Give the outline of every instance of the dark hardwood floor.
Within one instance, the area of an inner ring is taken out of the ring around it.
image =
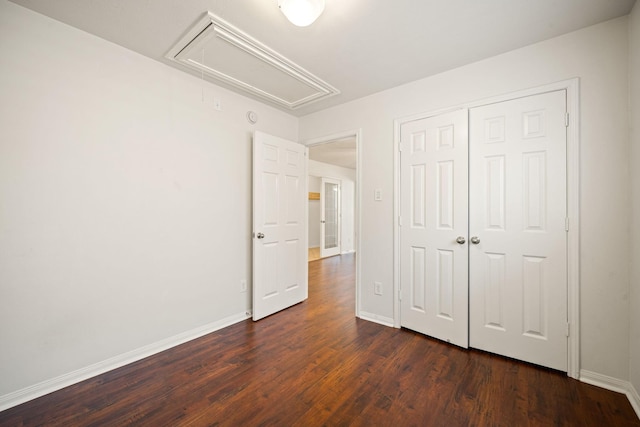
[[[477,351],[461,349],[406,330],[397,330],[354,318],[354,255],[348,255],[310,262],[309,300],[255,323],[248,320],[169,350],[0,413],[0,426],[99,426],[145,425],[154,426],[199,425],[252,426],[558,426],[640,426],[640,422],[625,396],[567,378],[565,374]]]

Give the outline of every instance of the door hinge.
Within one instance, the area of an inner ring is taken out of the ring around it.
[[[565,127],[568,127],[569,125],[569,112],[566,112],[565,115]]]
[[[565,231],[568,232],[569,230],[569,218],[567,218],[569,217],[565,218]]]
[[[566,326],[566,337],[569,337],[570,335],[570,323],[567,323]]]
[[[398,289],[398,300],[401,301],[402,301],[402,293],[401,289]]]
[[[398,223],[401,228],[403,224],[402,223],[402,216],[398,216]]]
[[[399,144],[399,151],[402,152],[406,149],[406,145],[402,140]]]

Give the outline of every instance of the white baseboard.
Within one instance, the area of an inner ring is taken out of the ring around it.
[[[630,382],[590,371],[584,370],[580,370],[580,376],[579,380],[586,383],[626,395],[634,410],[640,419],[640,397],[637,390],[635,388]]]
[[[631,404],[639,418],[640,418],[640,395],[634,386],[630,383],[629,385],[630,387],[626,394]]]
[[[585,370],[580,370],[580,375],[579,379],[580,381],[616,392],[625,394],[627,391],[630,384],[629,382],[594,372]]]
[[[390,327],[394,327],[394,319],[386,317],[362,311],[361,311],[358,316],[362,319]]]
[[[198,338],[236,323],[246,320],[251,317],[246,313],[240,313],[220,320],[182,333],[105,360],[71,372],[4,395],[0,397],[0,411],[2,411],[66,387],[145,358]]]

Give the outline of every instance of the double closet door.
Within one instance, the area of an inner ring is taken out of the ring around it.
[[[566,92],[561,90],[453,112],[405,123],[401,126],[401,207],[400,250],[401,326],[464,347],[469,346],[560,370],[567,371],[567,297]]]

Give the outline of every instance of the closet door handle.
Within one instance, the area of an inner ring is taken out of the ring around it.
[[[474,236],[470,238],[470,242],[475,245],[479,244],[480,243],[480,239],[476,236]]]
[[[463,236],[458,236],[460,237],[457,237],[456,241],[457,243],[462,245],[463,244],[467,241],[466,240]]]

